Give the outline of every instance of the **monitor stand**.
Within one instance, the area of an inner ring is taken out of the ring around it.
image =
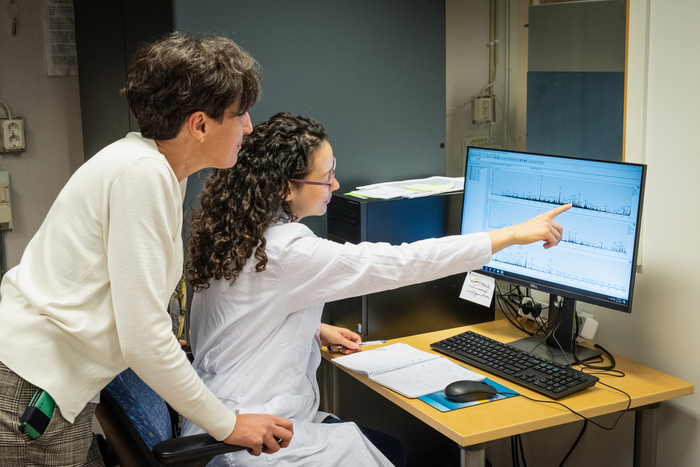
[[[533,336],[508,343],[510,345],[528,353],[566,365],[574,365],[577,357],[579,361],[585,361],[602,355],[601,351],[574,344],[574,322],[577,318],[575,310],[576,306],[576,301],[572,299],[562,298],[551,293],[549,300],[549,307],[548,322],[545,328],[547,338],[541,335]],[[576,357],[574,357],[574,345],[576,350]],[[550,333],[552,327],[556,328]]]

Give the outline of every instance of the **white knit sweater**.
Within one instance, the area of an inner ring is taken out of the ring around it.
[[[19,264],[4,276],[0,290],[0,360],[20,376],[48,392],[55,400],[64,418],[71,422],[90,400],[117,374],[130,367],[174,408],[219,440],[231,435],[236,417],[202,383],[187,360],[172,332],[170,318],[165,310],[168,299],[175,288],[183,269],[182,226],[182,206],[186,181],[179,182],[165,157],[158,152],[155,142],[130,132],[125,138],[105,148],[76,171],[59,195],[39,230],[27,247]]]

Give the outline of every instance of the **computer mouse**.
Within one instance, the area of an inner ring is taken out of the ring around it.
[[[447,385],[444,391],[446,398],[454,402],[469,402],[489,399],[498,394],[497,389],[487,383],[480,381],[460,380]]]

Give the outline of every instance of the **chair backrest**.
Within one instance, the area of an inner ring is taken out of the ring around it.
[[[121,465],[140,465],[157,467],[158,463],[154,460],[151,451],[156,444],[173,437],[173,428],[168,407],[164,400],[140,379],[130,368],[115,377],[101,393],[101,400],[96,414],[108,440],[112,445]]]
[[[158,443],[173,437],[173,429],[170,415],[167,405],[164,400],[139,378],[130,368],[115,377],[106,388],[132,422],[141,437],[150,450]]]

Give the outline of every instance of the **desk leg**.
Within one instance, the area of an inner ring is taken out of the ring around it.
[[[340,370],[337,366],[326,360],[322,360],[319,370],[317,375],[320,393],[320,397],[319,410],[337,415],[339,410],[340,386]]]
[[[636,409],[635,420],[634,450],[633,467],[656,467],[657,451],[657,432],[658,410],[661,404],[658,403]]]
[[[485,467],[486,458],[485,453],[486,444],[481,443],[477,445],[461,447],[460,452],[460,467]]]
[[[330,412],[339,417],[340,395],[340,370],[335,364],[330,364],[331,368],[331,385]]]

